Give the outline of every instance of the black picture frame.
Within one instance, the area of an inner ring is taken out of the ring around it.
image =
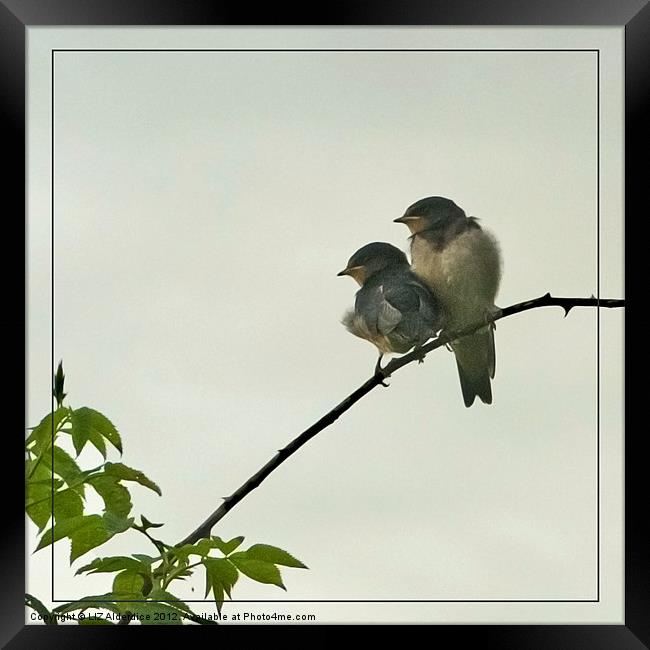
[[[647,163],[635,165],[650,140],[645,118],[649,111],[650,9],[646,0],[545,0],[457,0],[453,2],[430,2],[423,0],[368,2],[358,0],[308,9],[307,3],[284,8],[270,4],[255,11],[256,25],[610,25],[625,26],[625,212],[631,214],[631,205],[643,206],[640,195],[647,183]],[[251,15],[250,7],[240,3],[235,7],[209,0],[0,0],[0,120],[5,157],[4,189],[18,212],[25,214],[25,62],[26,28],[34,26],[91,25],[247,25]],[[625,441],[625,623],[621,625],[439,625],[429,633],[431,643],[449,637],[455,644],[467,644],[471,647],[528,648],[617,649],[650,647],[650,549],[643,532],[642,513],[647,510],[642,435],[629,435]],[[4,570],[0,612],[0,641],[6,648],[95,647],[124,642],[111,635],[128,633],[104,632],[105,628],[79,628],[75,626],[29,626],[24,624],[25,550],[25,524],[22,500],[5,503],[4,534],[0,537]],[[15,441],[16,460],[22,452],[22,438],[15,432],[24,427],[24,411],[8,436]],[[15,282],[15,269],[10,284],[25,315],[25,283]],[[25,318],[18,317],[10,323],[16,328],[15,339],[25,341]],[[13,383],[25,386],[25,371],[17,364]],[[25,254],[25,232],[23,228],[23,245],[12,243],[11,248]],[[180,628],[165,628],[167,639]],[[632,403],[626,392],[625,407]],[[128,629],[159,630],[132,626]]]

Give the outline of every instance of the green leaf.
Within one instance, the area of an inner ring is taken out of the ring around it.
[[[142,594],[138,592],[112,592],[112,597],[114,600],[116,605],[121,613],[124,613],[128,611],[132,611],[131,601],[135,601],[142,600]]]
[[[79,600],[64,604],[54,609],[54,613],[62,614],[78,610],[83,611],[90,609],[104,609],[119,614],[120,610],[116,603],[114,603],[115,597],[114,593],[109,593],[101,595],[97,595],[85,597]]]
[[[140,571],[139,574],[143,579],[144,582],[141,591],[144,596],[148,596],[152,590],[153,586],[153,581],[152,576],[150,570],[146,571]]]
[[[164,524],[162,523],[154,523],[150,521],[143,515],[141,515],[141,527],[145,530],[149,529],[150,528],[158,528],[164,526]]]
[[[83,573],[91,574],[98,573],[107,573],[121,571],[126,569],[134,571],[148,570],[149,565],[145,564],[139,560],[125,556],[110,556],[112,557],[97,558],[90,563],[82,567],[76,571],[75,575]]]
[[[76,530],[70,535],[71,543],[70,563],[90,550],[103,544],[114,536],[107,531],[103,519],[98,515],[90,515],[98,519],[81,528]]]
[[[130,528],[134,522],[134,518],[125,518],[110,512],[106,512],[103,516],[103,518],[107,531],[111,532],[111,534],[115,534],[124,532]]]
[[[60,446],[55,446],[53,451],[54,459],[54,473],[62,478],[68,485],[79,480],[82,474],[81,469],[72,457],[64,450]],[[51,459],[49,458],[44,458],[44,461],[50,463]]]
[[[192,549],[192,545],[187,544],[185,545],[171,548],[170,551],[181,563],[187,564],[188,562],[190,553]]]
[[[61,522],[66,519],[79,516],[83,514],[83,502],[78,493],[67,488],[66,490],[54,493],[54,514],[55,522]],[[48,504],[52,503],[48,498]]]
[[[220,613],[223,605],[224,599],[224,591],[223,587],[220,583],[216,582],[212,582],[208,576],[206,576],[206,593],[205,597],[207,597],[211,589],[212,591],[216,606],[219,613]]]
[[[186,568],[182,570],[177,572],[176,571],[173,580],[185,580],[185,578],[190,576],[193,575],[193,569],[191,568]]]
[[[87,442],[91,442],[106,459],[106,447],[104,438],[110,442],[122,454],[122,446],[121,439],[117,430],[111,421],[101,413],[93,409],[86,407],[82,407],[71,412],[72,435],[73,443],[78,456],[81,451]]]
[[[129,569],[121,572],[114,578],[113,585],[113,592],[117,593],[122,592],[137,593],[142,595],[142,590],[145,582],[143,576],[137,572]]]
[[[148,594],[148,599],[155,601],[172,601],[167,603],[170,606],[188,613],[193,613],[190,607],[184,602],[172,594],[158,587],[157,587]]]
[[[220,537],[216,536],[212,536],[211,538],[214,544],[214,546],[220,550],[226,556],[233,552],[235,549],[239,547],[244,540],[243,536],[236,537],[227,542],[223,541]]]
[[[105,511],[115,513],[116,515],[124,517],[128,515],[131,510],[132,506],[129,490],[119,483],[119,479],[104,472],[90,477],[87,481],[100,496],[104,502]]]
[[[286,589],[282,581],[279,569],[273,564],[259,560],[253,559],[248,559],[244,553],[236,553],[229,556],[229,560],[245,575],[258,582],[268,584],[273,584],[285,590]]]
[[[37,426],[33,428],[31,434],[27,437],[25,445],[27,447],[33,444],[31,451],[37,454],[44,449],[49,448],[52,440],[52,432],[59,430],[61,423],[65,416],[69,414],[70,410],[68,407],[62,407],[45,416]]]
[[[75,462],[64,450],[56,446],[52,449],[45,451],[40,462],[35,468],[31,477],[26,482],[26,511],[28,515],[41,531],[46,526],[50,519],[52,511],[52,489],[57,490],[64,483],[59,479],[53,479],[51,467],[52,463],[51,454],[54,453],[54,459],[55,473],[62,477],[70,484],[83,478],[83,474]],[[83,503],[80,495],[83,495],[83,482],[72,489],[68,489],[55,492],[55,519],[60,520],[83,514]]]
[[[210,539],[205,538],[200,540],[195,544],[187,544],[177,547],[173,547],[171,550],[178,559],[184,562],[188,562],[189,555],[197,555],[203,557],[207,556],[214,545]]]
[[[46,485],[50,488],[57,490],[64,485],[64,481],[60,479],[56,478],[52,478],[51,475],[46,478],[37,480],[29,479],[28,485]],[[35,473],[39,473],[39,469],[37,468]]]
[[[79,426],[74,426],[71,433],[73,443],[77,456],[79,455],[87,443],[91,442],[100,453],[105,460],[106,456],[106,445],[103,437],[97,431]]]
[[[207,539],[201,539],[193,545],[193,549],[192,553],[197,554],[203,557],[208,555],[210,551],[214,548],[213,544],[211,540],[206,538]]]
[[[41,463],[34,470],[32,478],[27,481],[26,488],[26,512],[41,532],[44,529],[51,517],[52,505],[51,497],[52,493],[52,479],[50,470]]]
[[[33,609],[42,617],[46,624],[57,625],[58,623],[56,618],[52,612],[50,612],[40,600],[29,594],[25,594],[25,605],[30,607]]]
[[[137,554],[133,553],[132,556],[147,566],[151,566],[151,565],[157,558],[144,554]]]
[[[126,602],[118,603],[123,612],[129,611],[140,616],[147,617],[139,621],[143,625],[177,625],[182,624],[184,619],[181,611],[177,608],[164,603],[158,603],[150,600],[143,602]]]
[[[106,519],[106,517],[99,517],[100,521],[77,530],[71,536],[71,547],[70,564],[78,558],[90,550],[101,545],[110,539],[116,534],[129,528],[134,519],[123,520],[129,524],[124,526],[123,530],[114,530]]]
[[[105,465],[104,470],[106,474],[114,476],[121,480],[136,482],[152,490],[162,497],[162,493],[160,488],[140,471],[127,466],[122,463],[115,463],[107,462]]]
[[[297,568],[303,568],[307,569],[308,567],[287,552],[279,548],[270,545],[262,544],[255,544],[245,551],[246,557],[250,559],[260,560],[274,564]]]
[[[84,475],[80,468],[73,458],[65,451],[61,448],[55,445],[53,449],[54,461],[54,474],[59,476],[70,486],[76,484],[75,488],[83,495],[83,483],[80,483]],[[44,455],[42,462],[51,473],[52,459],[49,452]]]
[[[26,508],[26,513],[38,528],[40,533],[43,530],[50,520],[51,514],[51,501],[46,495],[45,500],[38,501],[33,505],[28,505]]]
[[[224,599],[224,592],[231,598],[231,591],[238,579],[238,571],[229,560],[222,558],[206,558],[202,561],[206,571],[206,591],[205,596],[207,597],[212,589],[218,610],[221,611],[221,607]]]
[[[102,519],[100,515],[94,515],[84,516],[72,517],[54,525],[55,526],[44,533],[35,551],[37,551],[65,537],[69,537],[77,531],[85,527],[93,527]]]
[[[71,563],[86,552],[104,543],[116,534],[128,529],[133,522],[133,518],[125,519],[107,512],[104,516],[97,515],[77,516],[68,518],[56,523],[52,528],[44,533],[36,549],[39,550],[65,537],[69,537],[71,541],[71,552],[70,559]]]

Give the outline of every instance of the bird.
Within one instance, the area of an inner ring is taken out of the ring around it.
[[[412,348],[419,348],[442,329],[442,312],[434,294],[411,272],[408,260],[404,252],[387,242],[372,242],[362,247],[351,256],[346,266],[337,276],[350,276],[361,286],[355,296],[354,308],[346,312],[342,320],[343,325],[353,334],[374,344],[380,353],[375,368],[376,374],[381,368],[381,362],[384,355],[394,353],[406,353]]]
[[[502,265],[500,249],[495,237],[479,225],[477,218],[469,216],[453,201],[442,196],[431,196],[419,200],[408,207],[403,215],[393,221],[405,224],[410,230],[411,270],[433,291],[443,308],[446,331],[455,332],[485,319],[486,326],[469,335],[452,342],[450,346],[455,355],[464,403],[469,408],[478,396],[486,404],[492,404],[491,379],[495,377],[496,359],[494,336],[494,322],[489,320],[496,308],[494,303],[500,282]]]

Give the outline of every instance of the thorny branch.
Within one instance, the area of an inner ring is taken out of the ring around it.
[[[569,298],[554,297],[547,293],[541,297],[515,304],[499,310],[488,320],[477,323],[455,332],[444,332],[419,349],[392,360],[330,411],[294,439],[228,497],[224,498],[223,503],[195,530],[186,537],[179,545],[193,543],[204,537],[208,537],[213,526],[260,484],[287,459],[312,438],[334,422],[357,402],[375,388],[383,384],[384,380],[406,365],[421,359],[430,352],[485,326],[487,322],[493,322],[512,315],[540,307],[551,306],[563,307],[566,316],[573,307],[617,308],[626,306],[623,299]]]

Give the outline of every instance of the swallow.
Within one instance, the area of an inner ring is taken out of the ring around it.
[[[364,246],[352,255],[345,268],[336,275],[352,277],[361,287],[356,293],[354,308],[345,313],[342,324],[353,334],[374,344],[379,352],[379,357],[374,372],[381,370],[381,360],[385,354],[407,352],[413,348],[419,348],[442,329],[442,313],[436,297],[411,270],[405,253],[388,243],[374,242]]]
[[[412,204],[395,222],[405,224],[410,230],[412,270],[436,296],[442,306],[446,329],[453,332],[485,319],[487,325],[475,333],[452,342],[450,346],[455,355],[465,407],[471,406],[477,396],[486,404],[492,404],[491,379],[495,377],[496,359],[494,336],[494,322],[487,322],[496,308],[494,303],[501,278],[501,257],[498,244],[494,236],[482,228],[475,217],[467,217],[464,211],[450,199],[435,196],[422,199]]]

